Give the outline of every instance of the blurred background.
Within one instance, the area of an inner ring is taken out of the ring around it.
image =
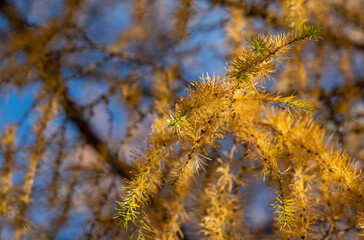
[[[265,85],[270,92],[279,92],[284,96],[296,95],[314,105],[317,111],[315,117],[350,155],[360,163],[357,167],[362,168],[364,159],[364,38],[364,2],[360,0],[256,0],[103,0],[0,0],[0,178],[0,236],[5,239],[129,239],[129,235],[113,219],[117,202],[121,197],[122,178],[130,178],[131,153],[141,147],[155,116],[160,116],[170,109],[189,82],[207,74],[224,75],[226,67],[253,34],[272,34],[289,31],[305,23],[321,25],[324,32],[322,40],[299,45],[290,53],[290,60],[281,65],[274,74],[275,81],[266,81]],[[246,198],[251,207],[246,217],[252,234],[261,236],[272,231],[272,210],[269,202],[274,198],[262,182],[245,187],[250,194]],[[183,239],[199,239],[188,235],[199,230],[186,225]],[[225,145],[233,145],[228,140]]]

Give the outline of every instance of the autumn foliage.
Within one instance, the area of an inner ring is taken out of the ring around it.
[[[0,239],[246,239],[364,239],[364,201],[363,197],[364,125],[363,65],[364,33],[363,3],[359,0],[334,0],[326,1],[304,0],[253,1],[233,0],[155,0],[97,1],[75,0],[53,1],[18,1],[0,0],[0,76],[1,110],[0,135]]]

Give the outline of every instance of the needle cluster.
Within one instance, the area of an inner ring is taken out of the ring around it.
[[[272,204],[275,211],[276,237],[282,239],[303,238],[315,238],[320,221],[325,216],[331,216],[327,212],[336,212],[335,216],[345,220],[344,209],[362,213],[364,209],[363,198],[363,174],[356,169],[346,153],[338,148],[321,127],[312,118],[313,107],[301,99],[297,99],[293,96],[287,97],[267,92],[259,82],[258,78],[271,78],[271,74],[275,69],[275,62],[282,62],[290,49],[300,41],[315,40],[320,38],[321,29],[316,26],[303,26],[287,34],[280,34],[273,36],[253,36],[248,45],[228,68],[226,77],[203,77],[198,81],[192,82],[184,97],[180,97],[170,113],[156,120],[146,147],[135,158],[136,177],[130,181],[126,181],[118,214],[115,216],[125,228],[131,222],[137,229],[138,240],[154,234],[159,239],[169,239],[165,236],[181,236],[181,225],[192,219],[198,223],[200,234],[209,239],[243,239],[249,235],[236,225],[244,223],[244,205],[239,200],[245,184],[244,179],[257,171],[273,190],[276,197]],[[149,221],[147,216],[153,217],[156,213],[148,209],[162,196],[166,196],[165,202],[168,209],[168,198],[174,206],[176,200],[184,209],[183,213],[186,217],[174,218],[173,235],[158,222]],[[234,138],[234,144],[225,160],[213,153],[221,146],[221,141],[229,136]],[[197,196],[192,188],[197,188],[204,193],[193,209],[189,211],[186,203],[188,197]],[[235,157],[237,147],[243,152],[243,156]],[[202,184],[192,183],[195,178],[204,179]],[[338,206],[346,206],[342,210]],[[239,166],[236,170],[233,166]]]

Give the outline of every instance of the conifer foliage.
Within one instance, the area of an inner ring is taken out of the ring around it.
[[[117,239],[195,240],[200,239],[222,240],[295,239],[364,239],[363,180],[364,152],[364,5],[362,0],[180,0],[0,0],[0,239],[35,240],[62,239],[102,240]]]
[[[179,98],[171,113],[156,119],[146,145],[135,158],[135,178],[126,181],[119,210],[116,217],[123,226],[127,228],[130,222],[136,227],[137,240],[152,237],[159,239],[177,238],[181,230],[178,226],[183,223],[188,224],[193,215],[199,219],[200,231],[206,239],[249,239],[243,229],[241,223],[244,212],[238,193],[247,175],[260,173],[262,180],[267,181],[273,190],[276,197],[272,205],[275,210],[275,237],[282,239],[311,239],[319,236],[317,229],[326,211],[342,211],[340,218],[345,219],[345,211],[354,210],[358,216],[364,211],[362,172],[355,169],[352,160],[330,140],[326,139],[326,133],[311,117],[313,107],[302,100],[268,93],[260,83],[260,79],[271,78],[270,73],[274,72],[276,64],[286,59],[288,51],[301,41],[318,40],[321,36],[321,27],[304,25],[287,34],[278,34],[274,36],[253,36],[248,45],[232,63],[228,68],[226,76],[216,77],[203,76],[199,81],[194,81],[186,91],[186,96]],[[197,203],[192,210],[182,200],[196,194],[193,188],[200,188],[193,176],[206,174],[215,161],[218,165],[210,176],[206,176],[206,182],[201,195],[203,203]],[[168,210],[177,216],[166,220],[170,224],[166,225],[151,221],[150,214],[165,214],[150,209],[156,198],[167,194],[164,200]],[[234,145],[227,159],[215,159],[209,156],[227,135],[234,139]],[[236,159],[232,156],[239,145],[244,145],[244,157]],[[244,165],[237,170],[232,169],[234,164]],[[179,211],[174,213],[175,204],[180,204]],[[326,204],[336,198],[335,206]],[[343,205],[344,209],[338,209],[336,204]]]

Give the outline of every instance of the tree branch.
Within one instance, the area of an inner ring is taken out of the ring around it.
[[[123,177],[127,179],[131,178],[130,168],[127,164],[122,162],[114,155],[111,152],[106,145],[97,135],[92,129],[87,121],[82,117],[82,113],[79,106],[69,97],[65,88],[61,101],[65,116],[75,124],[86,142],[90,144],[100,155],[105,156],[106,162],[110,165],[110,169]],[[5,0],[0,0],[0,12],[6,17],[10,24],[14,32],[21,33],[25,31],[30,25],[25,20],[21,18],[19,14],[14,7]],[[55,62],[56,60],[51,61],[47,61],[47,69],[53,69],[53,65],[57,68],[59,64]],[[42,80],[46,83],[46,78]]]

